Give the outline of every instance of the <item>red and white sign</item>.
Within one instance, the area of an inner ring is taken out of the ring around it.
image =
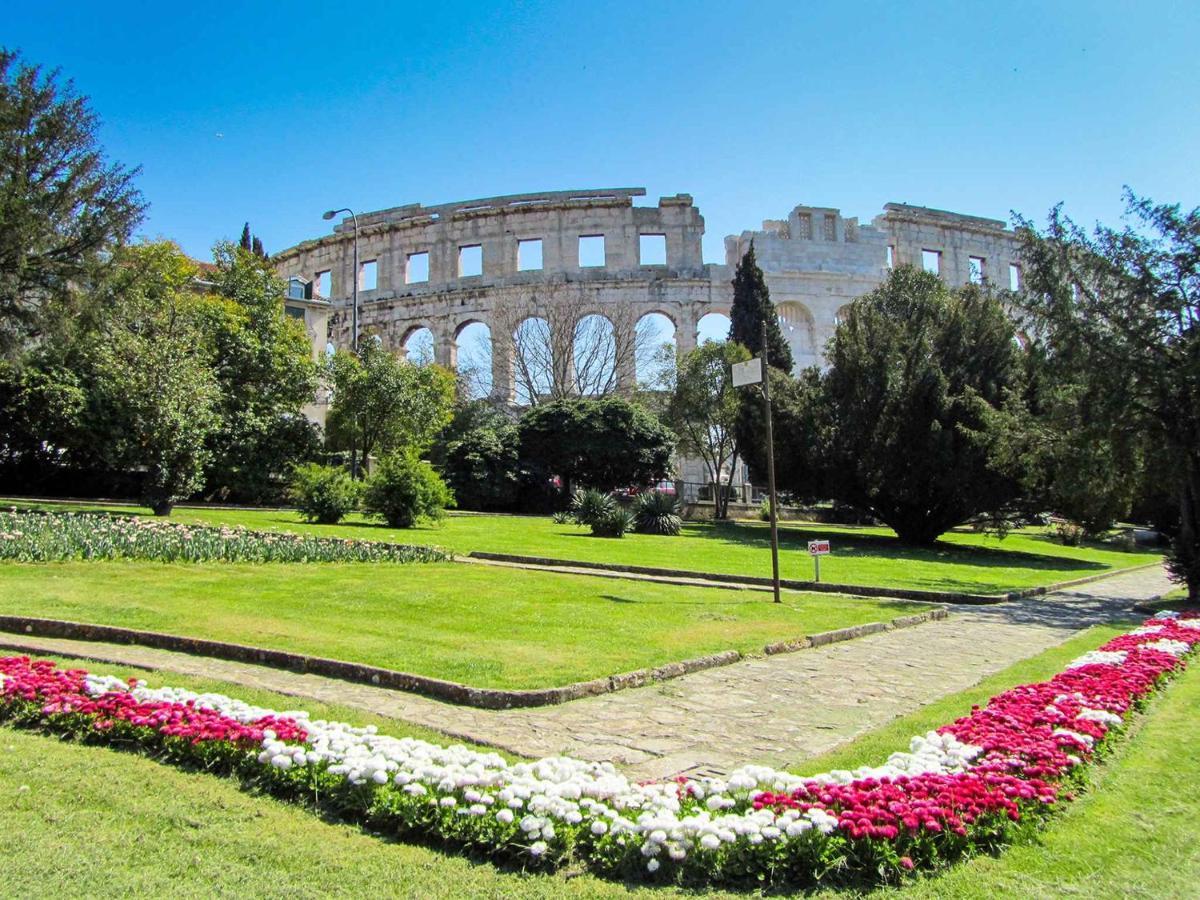
[[[808,542],[808,551],[810,555],[815,556],[829,554],[831,551],[830,540],[814,540]]]

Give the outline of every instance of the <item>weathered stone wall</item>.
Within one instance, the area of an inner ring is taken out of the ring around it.
[[[893,203],[867,226],[833,208],[796,206],[785,219],[764,221],[761,229],[725,238],[726,265],[704,264],[700,247],[705,222],[688,194],[662,197],[655,207],[634,207],[632,198],[646,194],[643,188],[624,188],[514,195],[425,207],[413,204],[359,216],[359,267],[375,266],[376,284],[360,288],[360,335],[378,335],[387,347],[399,350],[414,331],[427,327],[433,335],[436,361],[454,367],[459,335],[470,323],[484,323],[491,333],[493,395],[504,400],[513,398],[512,310],[533,309],[548,293],[570,294],[581,313],[634,318],[660,312],[674,324],[677,349],[683,353],[695,347],[698,321],[710,312],[729,314],[733,268],[752,241],[799,367],[823,363],[823,350],[845,306],[882,282],[890,265],[922,265],[923,250],[935,253],[940,275],[953,287],[970,281],[972,257],[980,275],[1000,287],[1009,288],[1010,266],[1019,266],[1016,238],[1000,221]],[[354,227],[350,219],[343,219],[331,235],[303,243],[273,257],[281,275],[317,281],[328,272],[333,310],[329,320],[329,339],[337,346],[349,346]],[[603,265],[579,266],[579,241],[589,236],[604,236]],[[665,244],[665,264],[646,264],[639,255],[643,235],[661,235]],[[518,249],[523,241],[541,241],[541,267],[522,269]],[[463,248],[479,248],[483,263],[477,275],[460,269]],[[427,259],[428,279],[417,280],[419,265]],[[627,387],[634,374],[623,370],[619,379]]]

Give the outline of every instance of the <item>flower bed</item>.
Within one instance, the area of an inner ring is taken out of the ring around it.
[[[380,735],[375,730],[254,707],[224,696],[128,682],[18,657],[0,659],[0,719],[85,739],[138,745],[171,759],[237,773],[278,794],[300,798],[382,830],[437,838],[478,851],[547,867],[575,859],[601,872],[659,880],[805,885],[899,880],[908,870],[932,868],[1009,840],[1021,829],[1035,826],[1059,799],[1069,798],[1082,766],[1094,758],[1129,713],[1178,669],[1200,640],[1200,621],[1163,614],[1079,659],[1050,681],[1012,688],[936,732],[913,738],[908,751],[893,754],[883,765],[806,777],[749,765],[724,778],[633,784],[610,765],[560,757],[510,764],[498,755]]]
[[[12,510],[0,512],[0,558],[25,562],[42,562],[78,559],[129,559],[171,562],[427,562],[448,560],[448,554],[440,548],[332,538],[283,532],[255,531],[239,527],[221,527],[178,523],[153,519],[82,513],[46,513]]]

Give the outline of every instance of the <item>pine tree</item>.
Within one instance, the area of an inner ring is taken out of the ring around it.
[[[767,322],[767,360],[769,365],[785,372],[790,372],[793,365],[792,353],[782,333],[774,306],[771,301],[763,273],[756,261],[754,246],[752,242],[736,269],[733,283],[734,297],[730,317],[731,323],[729,339],[746,347],[756,356],[760,353],[762,342],[762,322]]]
[[[248,221],[244,225],[239,245],[243,250],[250,251],[252,250],[252,241],[250,227]]]

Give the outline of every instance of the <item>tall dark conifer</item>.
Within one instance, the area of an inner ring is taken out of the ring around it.
[[[258,236],[254,236],[252,240],[252,247],[251,249],[254,256],[265,260],[267,257],[261,240]]]
[[[762,322],[767,322],[767,359],[769,365],[785,372],[790,372],[793,365],[792,353],[782,333],[777,315],[761,270],[757,263],[753,242],[736,268],[733,284],[734,297],[730,315],[731,323],[729,339],[745,346],[756,356],[760,353],[762,342]]]
[[[252,249],[252,240],[250,227],[248,221],[244,225],[241,237],[238,245],[244,250],[250,252]]]

